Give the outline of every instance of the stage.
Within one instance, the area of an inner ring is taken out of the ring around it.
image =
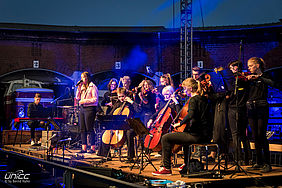
[[[199,184],[211,187],[211,186],[237,185],[240,187],[244,186],[261,185],[280,185],[276,183],[282,176],[282,166],[273,166],[271,172],[267,173],[261,173],[258,171],[248,171],[246,166],[240,166],[246,171],[236,172],[234,171],[235,167],[228,169],[224,169],[225,162],[223,159],[220,163],[220,171],[218,171],[217,160],[215,162],[208,165],[208,171],[201,171],[203,172],[189,174],[189,177],[184,177],[179,173],[178,168],[183,163],[183,157],[181,151],[175,158],[177,162],[173,167],[171,176],[153,176],[151,172],[155,171],[152,165],[147,163],[147,160],[143,160],[146,168],[140,172],[139,168],[140,164],[139,160],[132,169],[133,163],[125,163],[126,155],[126,148],[124,147],[121,151],[121,156],[119,157],[116,152],[112,151],[112,159],[107,161],[106,158],[92,154],[84,153],[86,154],[78,154],[79,150],[70,149],[66,148],[63,153],[62,147],[54,150],[52,156],[49,152],[47,156],[47,150],[40,146],[31,147],[29,144],[23,144],[21,146],[17,144],[15,146],[11,145],[4,145],[2,148],[0,153],[4,153],[8,155],[17,155],[18,159],[27,157],[30,161],[35,160],[48,161],[54,163],[87,171],[93,172],[98,174],[102,171],[113,171],[109,174],[117,173],[122,174],[125,178],[125,182],[129,182],[133,185],[142,186],[149,186],[148,182],[151,183],[156,183],[152,180],[160,180],[159,183],[163,180],[169,180],[173,182],[179,180],[184,182],[188,185],[197,185]],[[161,164],[161,156],[156,156],[157,152],[150,153],[150,158],[154,166],[158,169]],[[232,164],[228,164],[228,168],[232,166]],[[75,183],[79,185],[79,180]],[[215,170],[211,170],[215,167]]]

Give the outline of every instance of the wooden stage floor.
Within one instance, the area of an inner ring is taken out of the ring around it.
[[[126,173],[130,173],[143,176],[145,178],[153,180],[153,179],[158,180],[168,180],[175,181],[179,180],[183,181],[187,184],[193,184],[198,183],[207,184],[215,182],[220,183],[220,181],[225,181],[225,183],[229,181],[240,180],[240,181],[255,178],[261,179],[265,178],[276,177],[282,177],[282,167],[272,166],[273,170],[268,173],[261,173],[258,171],[247,171],[247,166],[240,166],[248,173],[241,172],[237,172],[232,175],[234,171],[235,167],[229,169],[224,171],[223,167],[220,168],[222,176],[221,178],[204,177],[205,173],[201,176],[191,177],[182,177],[178,171],[177,167],[181,165],[183,161],[181,154],[177,156],[177,164],[172,169],[172,176],[153,176],[151,172],[155,171],[152,165],[148,164],[143,171],[139,175],[139,169],[137,164],[131,171],[132,162],[128,164],[123,161],[126,155],[126,149],[122,149],[122,153],[121,160],[117,156],[112,158],[112,160],[108,161],[103,160],[103,157],[98,156],[95,154],[77,154],[78,150],[65,150],[64,155],[65,155],[64,159],[65,165],[72,166],[88,166],[110,168],[121,170]],[[26,144],[22,144],[21,147],[18,145],[5,145],[1,148],[7,151],[12,151],[16,152],[32,157],[43,159],[47,159],[46,151],[39,147],[32,147]],[[161,166],[161,157],[154,157],[158,153],[154,152],[150,155],[152,162],[157,169]],[[63,159],[62,154],[62,149],[58,149],[52,158],[54,162],[58,161],[62,162]],[[209,165],[209,174],[212,168],[217,164],[215,163]],[[222,161],[220,165],[224,166],[224,161]],[[252,172],[257,173],[261,174],[253,174]],[[232,164],[228,164],[229,168]],[[83,159],[78,159],[83,157]]]

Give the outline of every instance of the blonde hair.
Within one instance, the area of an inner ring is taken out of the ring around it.
[[[251,58],[247,61],[251,61],[256,64],[259,64],[259,67],[262,72],[265,70],[265,63],[263,59],[258,57],[253,57]]]
[[[188,78],[186,79],[182,82],[182,86],[186,87],[190,87],[192,88],[192,92],[196,92],[201,95],[203,95],[203,93],[202,89],[200,85],[200,82],[192,78]]]
[[[172,95],[174,92],[174,88],[170,85],[166,86],[165,86],[162,91],[163,96],[165,92],[165,91],[169,91]]]
[[[152,81],[150,80],[143,80],[139,85],[140,88],[141,86],[141,90],[143,93],[144,89],[144,84],[147,83],[149,87],[149,88],[151,92],[154,88],[154,85]]]
[[[172,85],[170,86],[174,87],[174,84],[170,74],[168,73],[163,75],[159,78],[164,78],[166,80],[167,84],[168,85]]]
[[[125,76],[122,78],[122,82],[123,82],[127,81],[131,83],[131,80],[129,76]]]

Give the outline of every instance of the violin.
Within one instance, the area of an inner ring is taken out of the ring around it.
[[[211,81],[210,83],[211,78],[210,74],[209,74],[204,73],[200,75],[199,79],[201,87],[204,92],[205,93],[206,93],[210,92],[211,88]]]
[[[256,79],[260,76],[250,72],[240,72],[242,73],[238,72],[237,75],[238,73],[238,79],[240,80],[244,80],[244,81]]]

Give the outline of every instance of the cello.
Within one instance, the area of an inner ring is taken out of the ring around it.
[[[181,122],[188,113],[188,107],[190,99],[190,97],[186,102],[184,106],[183,106],[181,110],[173,121],[173,124],[177,118],[177,123]],[[176,132],[184,132],[184,131],[187,126],[188,125],[184,124],[178,127],[171,127],[173,128],[171,132],[173,133]],[[179,145],[175,144],[172,150],[173,153],[176,153],[181,149],[182,145]]]
[[[171,103],[172,97],[171,97],[166,104],[160,111],[156,119],[153,123],[150,130],[150,134],[146,136],[144,143],[145,147],[154,151],[160,151],[162,146],[161,145],[161,138],[163,134],[167,133],[171,124],[171,123],[176,115],[176,112],[168,106]],[[178,89],[172,94],[174,95],[180,90]]]
[[[126,138],[125,136],[125,132],[122,130],[106,130],[103,134],[102,139],[103,143],[108,144],[109,144],[113,147],[117,148],[123,146],[124,143]],[[113,113],[113,115],[126,115],[128,117],[130,115],[130,111],[128,107],[125,106],[126,102],[123,102],[122,106],[116,109]]]

